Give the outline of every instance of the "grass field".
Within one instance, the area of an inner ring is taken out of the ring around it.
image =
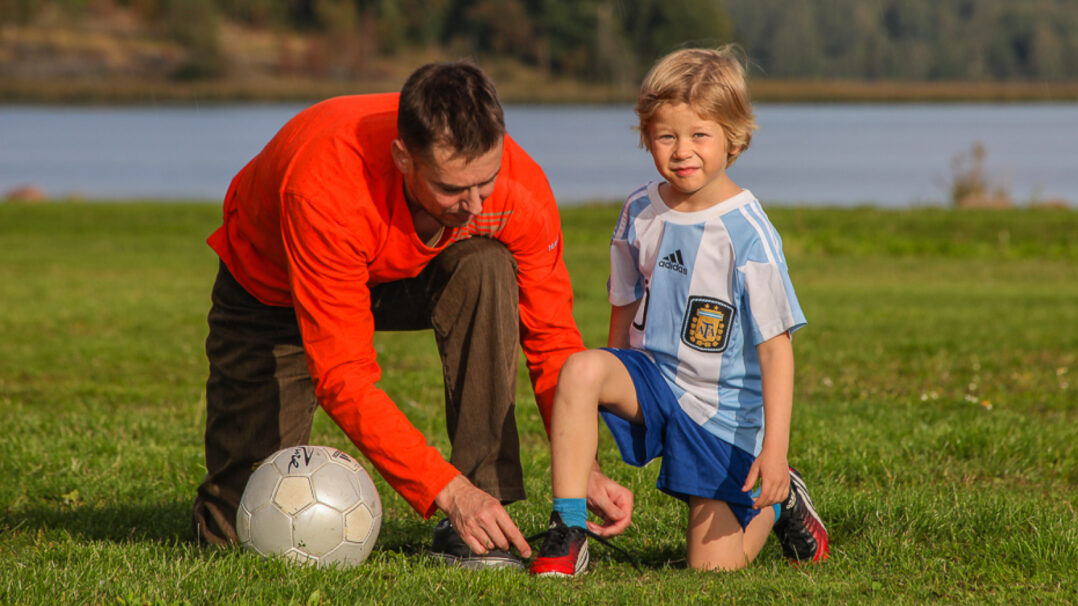
[[[638,559],[640,574],[618,553],[595,546],[591,574],[564,583],[510,573],[467,573],[432,565],[424,556],[435,520],[423,521],[377,477],[386,513],[380,539],[369,562],[354,570],[299,568],[239,551],[201,550],[189,542],[189,501],[204,471],[202,450],[205,314],[216,261],[203,240],[218,222],[220,210],[212,204],[95,204],[0,205],[0,575],[0,604],[167,603],[217,604],[488,603],[908,603],[1078,603],[1078,212],[1018,209],[1006,211],[772,209],[809,324],[795,341],[799,375],[790,460],[803,471],[832,536],[831,561],[801,569],[786,565],[773,539],[750,569],[731,574],[700,573],[684,568],[684,507],[653,489],[657,465],[638,470],[619,464],[611,440],[603,436],[601,458],[609,474],[637,492],[634,525],[616,542]],[[429,333],[380,334],[385,388],[436,446],[446,449],[437,356]],[[616,207],[567,208],[563,216],[568,261],[577,292],[576,315],[589,346],[605,342],[606,246]],[[548,453],[539,418],[522,374],[519,412],[531,499],[509,509],[527,535],[542,529],[549,510]],[[357,452],[324,414],[318,414],[312,441]]]

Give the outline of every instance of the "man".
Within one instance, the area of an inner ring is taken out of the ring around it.
[[[195,497],[194,520],[199,539],[212,544],[235,543],[234,514],[253,465],[278,449],[308,442],[314,410],[320,405],[395,489],[425,518],[440,509],[447,517],[436,526],[432,552],[445,561],[469,567],[520,566],[512,546],[525,558],[532,551],[502,505],[525,498],[514,409],[517,348],[523,346],[537,401],[549,432],[552,398],[562,362],[584,346],[571,314],[572,292],[563,260],[560,218],[542,169],[505,133],[504,117],[492,83],[475,65],[458,62],[425,65],[411,75],[399,94],[343,96],[314,105],[295,116],[233,180],[224,203],[224,224],[207,240],[221,260],[209,315],[206,447],[207,474]],[[374,330],[412,330],[433,328],[442,361],[451,458],[447,463],[376,384],[381,374],[372,340]],[[605,536],[620,533],[630,522],[633,494],[603,475],[595,465],[588,504],[606,523],[596,529]]]

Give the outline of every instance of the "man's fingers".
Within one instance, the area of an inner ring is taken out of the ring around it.
[[[480,527],[476,526],[473,530],[467,531],[462,528],[457,528],[457,531],[462,540],[466,543],[472,552],[478,554],[484,554],[498,546],[496,541],[493,539],[492,534]]]
[[[531,549],[524,537],[503,507],[495,501],[496,508],[489,522],[483,525],[487,535],[494,545],[503,550],[509,550],[513,545],[525,557],[530,557]]]
[[[486,553],[495,548],[508,551],[512,547],[516,547],[523,557],[530,557],[531,549],[521,533],[502,506],[492,499],[493,505],[484,507],[467,522],[462,521],[457,527],[458,533],[473,552],[480,554]]]
[[[492,549],[495,547],[502,550],[508,550],[510,546],[510,539],[506,537],[511,533],[506,532],[505,526],[508,516],[504,516],[504,520],[500,515],[497,520],[493,521],[490,525],[484,525],[483,530],[485,533],[485,539],[488,549]],[[510,526],[513,523],[509,521]]]
[[[513,547],[517,549],[523,557],[530,557],[531,549],[523,535],[512,521],[508,514],[503,511],[491,525],[483,527],[483,537],[489,551],[495,547],[507,551]]]
[[[510,542],[518,551],[522,557],[527,558],[531,556],[531,548],[525,539],[523,535],[509,517],[507,513],[505,516],[505,524],[500,528],[503,542],[499,547],[508,551]]]
[[[476,535],[469,535],[466,538],[462,536],[462,538],[471,551],[476,554],[484,554],[490,550],[483,544],[485,541],[481,542]]]
[[[494,526],[491,527],[481,526],[472,534],[481,547],[476,553],[485,553],[495,548],[505,549],[507,544],[501,532]]]

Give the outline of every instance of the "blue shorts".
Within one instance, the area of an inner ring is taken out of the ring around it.
[[[744,528],[760,511],[752,508],[753,495],[741,490],[755,456],[715,436],[695,422],[682,410],[668,384],[652,361],[644,354],[635,350],[603,348],[619,358],[632,378],[645,425],[638,425],[621,418],[600,406],[600,412],[616,442],[623,460],[633,466],[641,467],[657,457],[663,457],[656,488],[688,503],[690,495],[726,502]]]

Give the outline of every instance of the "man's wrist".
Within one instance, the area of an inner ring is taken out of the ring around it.
[[[456,495],[462,488],[461,482],[467,482],[467,479],[462,474],[458,473],[457,475],[451,478],[435,497],[434,502],[437,507],[443,511],[448,511],[455,499]]]

